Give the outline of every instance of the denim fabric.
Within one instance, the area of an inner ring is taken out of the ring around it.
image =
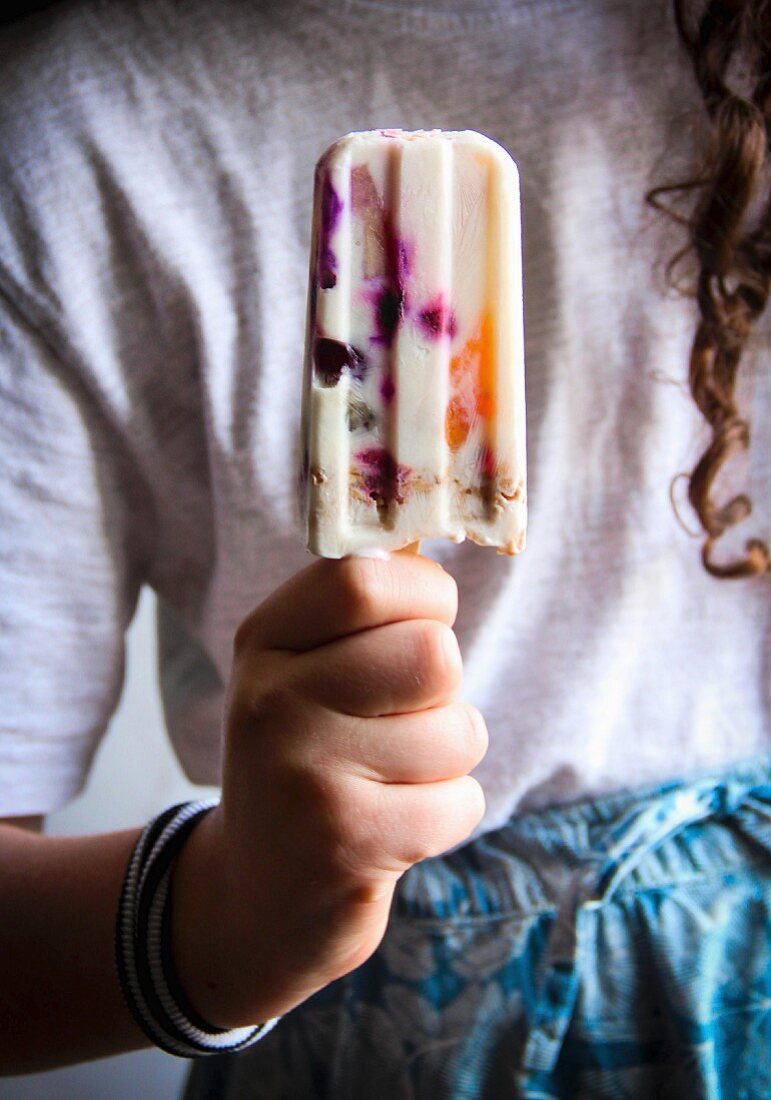
[[[468,1100],[472,1098],[591,1099],[672,1097],[678,1100],[760,1100],[771,1096],[771,762],[756,762],[727,774],[525,815],[453,853],[415,866],[400,882],[387,935],[372,959],[289,1014],[262,1042],[241,1054],[198,1063],[192,1073],[185,1100],[303,1100]]]

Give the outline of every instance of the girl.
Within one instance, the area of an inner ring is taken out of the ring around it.
[[[187,1097],[761,1096],[768,1094],[769,786],[764,516],[746,516],[765,489],[761,365],[767,359],[769,8],[763,0],[583,0],[287,0],[283,3],[72,0],[7,27],[2,35],[0,285],[2,290],[3,584],[0,878],[0,1060],[13,1073],[157,1043],[180,1054],[245,1050],[194,1062]],[[468,545],[427,547],[431,558],[306,563],[294,516],[294,478],[312,162],[339,133],[382,126],[481,129],[513,152],[523,179],[530,474],[529,549],[513,563]],[[223,784],[221,804],[168,811],[146,830],[67,840],[34,834],[42,818],[77,793],[120,691],[124,634],[143,583],[159,594],[163,692],[170,734],[191,778]],[[696,297],[667,288],[666,262],[681,249],[672,277]],[[687,529],[701,524],[702,561]]]

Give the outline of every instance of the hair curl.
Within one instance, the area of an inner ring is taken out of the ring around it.
[[[766,307],[771,286],[771,192],[769,188],[771,132],[771,0],[673,0],[678,35],[690,57],[709,120],[710,137],[702,171],[685,182],[658,187],[649,193],[648,202],[688,228],[688,243],[671,261],[669,273],[685,254],[694,251],[699,267],[695,294],[700,314],[690,356],[689,379],[691,394],[712,431],[712,439],[688,478],[688,497],[705,533],[701,557],[706,570],[715,577],[736,578],[760,575],[771,568],[768,546],[757,538],[747,540],[744,557],[723,562],[714,559],[715,544],[726,531],[750,515],[751,501],[743,493],[720,505],[713,496],[716,478],[729,459],[749,447],[750,428],[737,407],[736,382],[741,355],[754,325]],[[696,195],[691,216],[684,217],[663,200],[671,194]]]

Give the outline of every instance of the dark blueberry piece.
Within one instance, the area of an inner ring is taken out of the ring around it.
[[[443,300],[439,298],[420,312],[418,319],[426,334],[433,337],[439,337],[446,334],[451,338],[455,337],[457,330],[457,322],[453,311],[447,307]]]
[[[343,370],[347,368],[356,377],[361,377],[366,369],[366,363],[365,356],[356,348],[348,344],[326,337],[321,337],[316,339],[314,346],[314,363],[315,371],[324,386],[335,386],[340,379]]]
[[[344,206],[343,201],[335,190],[327,173],[324,178],[322,186],[320,238],[318,256],[317,275],[319,286],[323,289],[330,289],[336,285],[337,258],[331,247],[330,241],[332,235],[338,224]]]
[[[319,258],[318,273],[318,280],[319,286],[323,289],[332,289],[336,284],[337,257],[329,247],[321,250]]]
[[[437,308],[424,310],[420,315],[420,319],[426,329],[433,334],[437,335],[441,334],[443,326],[443,316],[441,310]]]
[[[380,387],[380,394],[383,400],[386,405],[390,404],[395,394],[395,385],[392,377],[389,373],[383,380]]]
[[[377,302],[377,322],[380,334],[386,343],[390,345],[397,327],[403,315],[403,306],[404,302],[402,294],[392,289],[386,289],[381,292]]]
[[[322,194],[321,211],[322,232],[328,237],[335,230],[343,209],[343,201],[337,193],[328,175],[324,179]]]

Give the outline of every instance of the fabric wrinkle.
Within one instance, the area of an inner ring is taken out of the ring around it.
[[[557,910],[548,943],[546,974],[523,1056],[523,1067],[529,1071],[549,1072],[553,1069],[572,1018],[579,987],[579,963],[582,941],[592,913],[611,902],[617,889],[647,855],[680,831],[708,817],[723,821],[733,818],[737,827],[742,828],[741,809],[748,803],[768,818],[771,799],[766,785],[749,788],[737,781],[716,784],[706,781],[689,789],[675,789],[662,795],[660,802],[636,808],[610,831],[607,851],[600,845],[573,876],[567,902]],[[599,874],[594,868],[600,862]]]

